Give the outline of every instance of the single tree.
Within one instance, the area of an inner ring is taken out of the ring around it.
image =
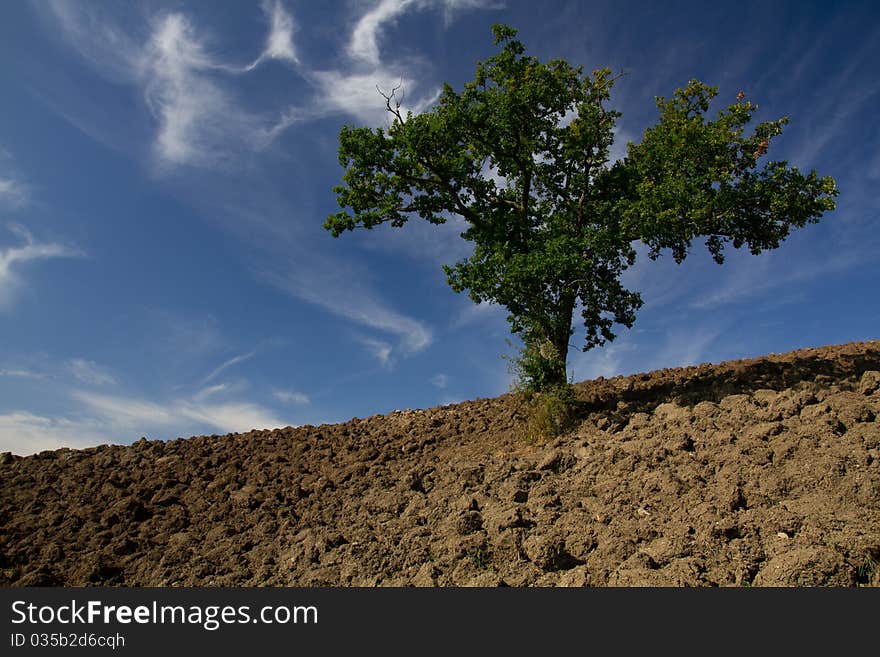
[[[823,212],[834,209],[835,182],[812,171],[805,175],[786,162],[765,160],[770,141],[780,134],[788,119],[764,122],[745,132],[756,108],[740,91],[734,103],[710,118],[706,115],[718,89],[693,80],[668,99],[656,97],[659,119],[638,144],[630,143],[624,160],[609,161],[618,112],[606,108],[615,79],[607,68],[588,74],[559,58],[545,63],[526,55],[513,27],[493,26],[497,55],[477,64],[475,79],[458,92],[446,84],[435,107],[420,114],[403,113],[396,90],[384,95],[391,122],[383,129],[343,127],[339,138],[339,161],[346,170],[343,184],[334,188],[342,211],[328,217],[324,226],[335,236],[359,226],[370,229],[385,222],[400,228],[414,215],[436,225],[457,213],[468,223],[461,236],[475,245],[469,258],[443,268],[454,291],[468,291],[474,302],[494,302],[506,307],[512,331],[521,336],[525,345],[518,362],[524,387],[540,391],[566,383],[566,363],[574,311],[579,308],[585,330],[584,351],[614,339],[614,324],[631,327],[642,302],[639,294],[623,287],[620,274],[635,262],[634,243],[643,242],[653,260],[668,248],[677,263],[684,261],[695,239],[702,238],[716,262],[722,263],[725,244],[748,247],[753,254],[778,247],[792,229],[817,222]]]

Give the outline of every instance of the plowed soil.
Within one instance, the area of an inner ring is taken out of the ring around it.
[[[607,586],[854,586],[880,583],[880,341],[802,350],[782,355],[583,382],[576,386],[581,406],[578,424],[571,433],[544,444],[524,439],[524,401],[515,394],[425,410],[409,410],[336,424],[73,450],[63,449],[27,457],[0,454],[0,585],[254,586],[451,586]]]

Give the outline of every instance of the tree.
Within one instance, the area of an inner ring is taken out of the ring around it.
[[[832,178],[803,173],[783,161],[765,161],[771,139],[780,134],[788,118],[759,123],[749,134],[746,129],[756,108],[740,91],[735,102],[710,119],[707,110],[718,89],[693,80],[669,99],[655,98],[660,117],[637,144],[629,143],[626,158],[611,163],[609,154],[619,113],[606,107],[615,78],[607,68],[587,74],[560,58],[544,63],[527,55],[511,26],[493,26],[497,54],[476,65],[476,76],[459,94],[446,83],[435,107],[418,115],[402,112],[397,89],[383,95],[391,120],[385,129],[342,127],[339,139],[339,161],[345,169],[344,184],[334,188],[341,210],[327,218],[324,226],[335,236],[358,227],[370,229],[385,222],[400,228],[414,215],[436,225],[457,213],[468,223],[461,236],[475,245],[471,256],[444,269],[449,285],[457,292],[467,291],[474,302],[495,302],[507,308],[511,328],[525,343],[518,362],[526,389],[543,390],[564,384],[574,311],[579,308],[585,332],[584,352],[615,338],[615,324],[631,328],[643,300],[621,284],[621,273],[635,263],[637,242],[647,245],[652,260],[668,249],[678,264],[686,258],[694,240],[702,238],[715,261],[722,264],[725,246],[746,247],[754,254],[778,247],[793,229],[817,222],[823,213],[834,208],[837,191]]]

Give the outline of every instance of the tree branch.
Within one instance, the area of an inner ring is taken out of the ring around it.
[[[405,123],[400,111],[400,110],[405,94],[403,90],[398,100],[396,93],[398,89],[402,89],[402,84],[397,84],[387,96],[384,92],[383,93],[377,83],[376,88],[378,92],[385,100],[386,110],[397,118],[400,123]],[[392,100],[394,104],[392,108]]]

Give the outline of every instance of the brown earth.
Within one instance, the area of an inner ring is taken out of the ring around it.
[[[760,358],[584,382],[576,386],[582,409],[574,432],[544,445],[524,440],[524,401],[515,395],[325,425],[74,450],[63,449],[22,458],[7,453],[0,456],[0,585],[253,586],[496,585],[851,586],[880,583],[880,341],[803,350]]]

